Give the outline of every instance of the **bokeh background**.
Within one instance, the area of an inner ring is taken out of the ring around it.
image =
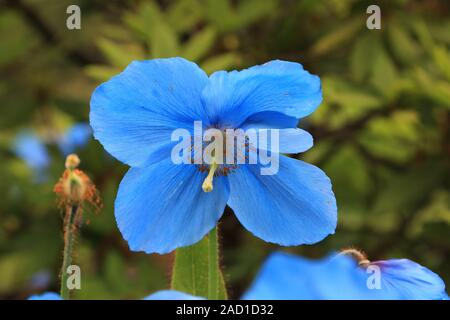
[[[339,222],[336,234],[315,245],[282,249],[318,259],[333,250],[352,245],[364,249],[372,260],[399,257],[410,258],[432,269],[450,285],[450,202],[449,179],[450,129],[450,2],[443,0],[400,0],[378,1],[334,0],[181,0],[177,1],[49,0],[0,0],[0,299],[20,299],[37,292],[59,289],[58,275],[62,257],[62,217],[52,190],[64,167],[64,153],[74,148],[82,160],[81,168],[91,176],[100,191],[105,206],[99,215],[88,213],[76,246],[75,259],[82,269],[82,290],[76,292],[75,298],[98,299],[141,298],[157,290],[168,288],[172,257],[131,252],[119,233],[114,220],[113,205],[118,185],[127,168],[107,154],[98,142],[90,138],[87,143],[75,142],[65,149],[60,142],[71,137],[73,126],[88,122],[90,94],[97,85],[120,71],[134,59],[181,56],[197,62],[209,73],[219,69],[239,69],[277,59],[297,61],[322,78],[324,99],[320,108],[299,125],[313,133],[316,146],[298,157],[321,167],[332,179],[339,207]],[[270,251],[280,249],[251,236],[227,209],[221,221],[222,262],[230,296],[237,299],[252,280],[261,263]],[[66,7],[71,4],[80,5],[82,13],[82,29],[70,31],[66,29]],[[371,4],[379,4],[382,14],[382,30],[367,30],[366,25],[366,8]]]

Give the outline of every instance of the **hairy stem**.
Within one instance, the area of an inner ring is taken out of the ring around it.
[[[178,248],[176,251],[173,269],[171,287],[172,289],[191,294],[192,295],[214,300],[223,299],[227,298],[226,288],[222,272],[220,268],[219,257],[218,230],[215,228],[200,241],[190,246]]]
[[[67,281],[68,277],[67,268],[71,265],[72,261],[72,253],[77,230],[76,221],[76,217],[79,209],[78,205],[68,205],[66,209],[66,215],[64,221],[64,243],[63,262],[61,270],[61,284],[60,291],[61,297],[65,300],[70,300],[70,291],[67,286]]]

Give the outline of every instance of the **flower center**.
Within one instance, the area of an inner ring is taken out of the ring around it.
[[[202,190],[205,192],[211,192],[213,189],[213,181],[215,176],[226,176],[237,168],[239,163],[245,163],[245,157],[246,145],[245,136],[239,136],[234,133],[227,132],[226,129],[211,128],[215,130],[209,137],[207,141],[202,143],[201,152],[196,154],[197,157],[201,156],[203,163],[197,165],[200,172],[207,173],[202,185]],[[206,160],[207,157],[209,161]]]

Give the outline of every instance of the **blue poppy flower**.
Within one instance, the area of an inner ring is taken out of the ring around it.
[[[72,126],[61,136],[57,142],[59,148],[63,154],[63,155],[67,155],[74,152],[78,149],[84,147],[89,141],[92,135],[92,129],[88,123],[77,123]]]
[[[34,170],[40,171],[44,170],[49,166],[50,162],[50,158],[45,145],[39,137],[30,131],[24,131],[19,133],[14,141],[13,150],[17,156],[24,160],[28,167]]]
[[[408,259],[396,259],[372,262],[366,261],[358,266],[356,260],[348,256],[333,254],[320,261],[311,260],[284,253],[273,253],[264,264],[251,287],[244,295],[243,299],[310,299],[314,300],[323,299],[341,300],[346,299],[364,300],[375,299],[400,300],[416,300],[420,299],[433,300],[442,300],[447,296],[444,283],[440,277],[428,269]]]
[[[52,292],[44,292],[46,293],[35,295],[33,295],[28,298],[28,300],[63,300],[59,294]]]
[[[121,182],[115,204],[115,213],[118,226],[133,251],[167,253],[179,247],[191,245],[204,237],[218,222],[228,203],[244,227],[263,240],[287,246],[316,243],[335,231],[337,219],[337,207],[329,178],[319,168],[280,154],[278,174],[272,175],[260,175],[261,164],[241,165],[228,171],[222,166],[209,166],[206,171],[196,164],[174,164],[171,160],[171,152],[176,142],[171,141],[172,131],[182,128],[192,132],[194,121],[201,121],[205,128],[229,129],[270,128],[280,129],[280,153],[296,153],[305,151],[312,146],[312,137],[305,131],[297,128],[298,119],[310,114],[320,105],[322,98],[320,79],[304,70],[301,64],[284,61],[273,61],[241,71],[219,71],[208,77],[197,65],[182,58],[171,58],[133,62],[123,72],[96,88],[91,99],[90,121],[95,136],[110,154],[131,167]],[[208,188],[203,191],[206,181]]]

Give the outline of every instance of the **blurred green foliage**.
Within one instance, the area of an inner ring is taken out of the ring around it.
[[[216,70],[242,68],[274,59],[298,61],[323,80],[324,103],[313,115],[301,121],[300,126],[310,131],[315,139],[315,147],[298,157],[322,167],[332,179],[339,206],[339,222],[336,234],[315,245],[284,249],[311,257],[320,257],[332,250],[351,245],[365,249],[371,259],[402,257],[410,258],[432,269],[450,283],[450,196],[449,185],[450,119],[450,4],[444,0],[395,0],[387,1],[323,0],[242,0],[115,1],[109,0],[2,0],[0,4],[0,99],[1,103],[0,138],[0,298],[24,298],[35,291],[57,290],[62,248],[62,221],[52,189],[63,169],[64,158],[50,146],[52,161],[47,182],[38,185],[32,180],[33,172],[11,152],[12,141],[20,129],[32,128],[43,138],[57,134],[72,123],[88,120],[90,94],[96,85],[122,70],[132,60],[160,57],[181,56],[195,61],[209,73]],[[76,298],[141,298],[157,290],[168,287],[172,257],[130,252],[115,225],[113,205],[117,188],[126,167],[107,155],[99,143],[93,140],[80,153],[83,169],[93,178],[103,198],[104,208],[99,215],[88,214],[77,247],[75,260],[82,268],[82,289],[76,293]],[[231,298],[237,298],[248,285],[265,256],[279,247],[265,243],[244,230],[228,209],[220,225],[224,271]],[[366,25],[366,8],[375,1],[381,6],[383,30],[367,30]],[[66,9],[69,4],[79,4],[82,12],[82,29],[70,31],[65,28]]]

